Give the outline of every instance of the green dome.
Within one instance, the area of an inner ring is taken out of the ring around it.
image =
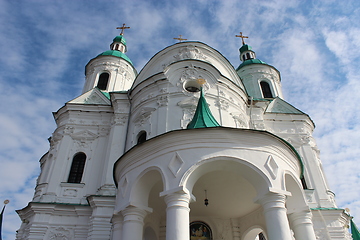
[[[121,58],[127,61],[131,64],[132,64],[132,61],[126,56],[127,55],[119,51],[115,50],[109,50],[107,51],[106,51],[98,55],[99,56],[113,56]]]
[[[120,35],[116,36],[113,40],[113,42],[120,42],[125,45],[126,45],[126,40],[123,35]]]
[[[240,64],[238,68],[235,70],[237,71],[244,66],[252,64],[265,64],[267,65],[267,63],[264,63],[266,62],[259,60],[261,59],[249,59]]]
[[[246,51],[252,51],[252,47],[246,44],[244,45],[239,49],[240,53],[242,53]]]

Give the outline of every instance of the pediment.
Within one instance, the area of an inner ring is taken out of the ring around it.
[[[268,106],[265,112],[268,113],[274,113],[291,114],[305,114],[305,113],[299,110],[290,104],[280,98],[275,98]]]
[[[111,103],[109,99],[97,88],[93,88],[93,89],[70,101],[68,103],[82,104],[101,105],[111,105]]]

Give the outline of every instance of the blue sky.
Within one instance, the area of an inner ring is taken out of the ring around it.
[[[79,95],[84,83],[84,67],[90,59],[107,50],[112,40],[120,32],[115,28],[125,23],[131,27],[125,34],[128,45],[128,55],[139,72],[144,65],[155,53],[176,42],[173,38],[180,34],[187,39],[204,42],[222,53],[236,68],[240,63],[238,50],[242,40],[234,37],[241,31],[249,37],[246,42],[256,51],[258,58],[276,67],[281,73],[283,90],[286,100],[311,116],[316,125],[315,136],[320,149],[322,162],[330,187],[336,194],[336,200],[339,207],[350,209],[356,223],[360,226],[360,146],[360,113],[358,105],[360,93],[360,25],[360,1],[354,0],[340,1],[272,0],[185,0],[179,1],[149,0],[87,0],[68,1],[30,0],[0,0],[0,102],[0,130],[1,134],[0,157],[0,201],[10,199],[4,219],[3,236],[5,240],[15,238],[15,231],[20,227],[20,221],[14,210],[24,208],[33,196],[36,178],[39,172],[39,159],[49,148],[47,140],[56,127],[51,114],[68,101]]]

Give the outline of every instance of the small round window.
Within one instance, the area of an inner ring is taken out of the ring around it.
[[[201,83],[200,85],[197,79],[192,79],[194,80],[189,80],[185,82],[184,87],[186,91],[191,92],[199,92],[201,87]]]

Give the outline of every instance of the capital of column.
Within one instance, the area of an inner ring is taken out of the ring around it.
[[[125,222],[134,222],[143,223],[143,221],[146,215],[147,215],[147,211],[143,209],[133,206],[129,206],[120,212],[122,213],[124,219],[122,220]]]
[[[262,205],[262,206],[265,212],[275,208],[280,208],[285,209],[285,206],[286,198],[285,194],[277,193],[268,193],[262,198],[257,201]]]
[[[182,193],[176,192],[178,193],[172,193],[165,196],[164,199],[167,205],[167,208],[183,208],[187,210],[188,211],[190,211],[189,205],[191,197],[190,196],[188,193]]]
[[[296,240],[316,240],[316,236],[313,228],[312,217],[310,210],[304,210],[306,211],[301,211],[289,214],[289,220],[295,235]]]
[[[312,226],[312,213],[309,211],[302,211],[300,212],[296,212],[289,215],[289,219],[290,219],[292,227],[293,226],[295,226],[303,224],[311,224]]]

